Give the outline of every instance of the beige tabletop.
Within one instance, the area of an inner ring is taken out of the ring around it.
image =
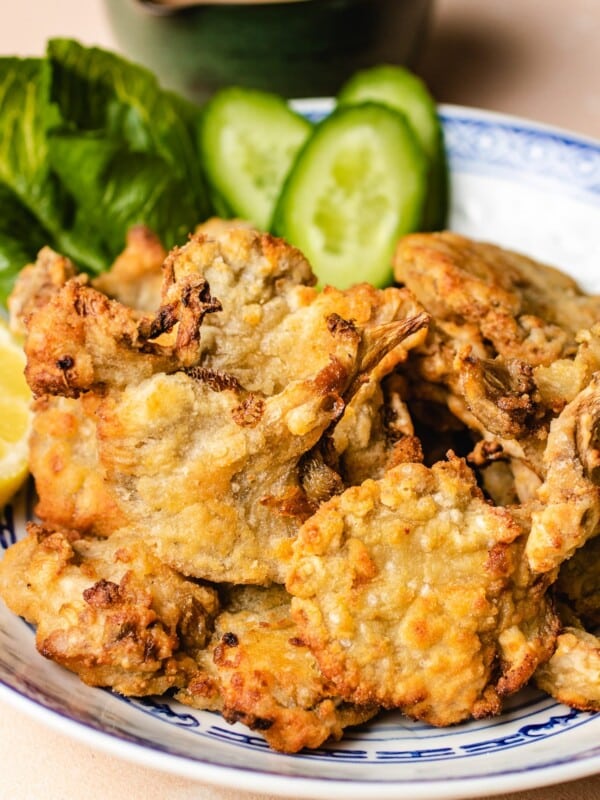
[[[498,3],[481,0],[438,0],[432,29],[420,67],[439,101],[471,105],[523,116],[600,138],[600,0],[504,0]],[[215,788],[142,768],[92,749],[51,729],[0,701],[0,800],[67,800],[119,798],[154,800],[232,800],[243,794],[243,786],[234,791]],[[40,54],[48,36],[75,36],[85,43],[113,46],[113,40],[99,0],[2,0],[0,19],[0,54]],[[510,795],[511,800],[598,800],[600,796],[600,776],[558,786]],[[267,795],[247,795],[250,800],[267,800]]]

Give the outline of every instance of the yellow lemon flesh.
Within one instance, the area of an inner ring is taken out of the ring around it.
[[[0,510],[9,501],[23,483],[28,473],[28,439],[31,420],[31,412],[30,408],[31,394],[24,377],[25,356],[22,349],[12,336],[5,323],[0,319]]]

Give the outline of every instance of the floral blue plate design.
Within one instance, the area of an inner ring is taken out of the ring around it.
[[[388,712],[364,726],[348,731],[342,742],[292,756],[273,753],[259,735],[238,724],[231,726],[213,713],[192,711],[167,698],[132,700],[83,685],[78,678],[36,653],[32,629],[0,604],[0,696],[15,708],[93,747],[156,769],[218,785],[297,798],[410,798],[414,800],[450,800],[539,787],[600,772],[600,715],[572,710],[531,689],[514,696],[501,716],[436,730]],[[464,234],[519,250],[570,272],[587,291],[600,291],[600,143],[531,122],[460,107],[440,107],[451,167],[451,211],[449,227]],[[0,515],[0,553],[23,534],[25,517],[31,512],[32,490],[30,485]],[[310,117],[319,118],[331,108],[329,101],[302,101],[298,107]]]

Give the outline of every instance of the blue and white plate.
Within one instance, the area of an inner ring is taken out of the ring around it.
[[[1,605],[0,610],[0,695],[16,707],[84,743],[146,766],[219,785],[298,798],[406,798],[426,800],[474,797],[543,786],[600,772],[600,715],[573,711],[530,689],[516,695],[501,717],[436,730],[389,712],[360,728],[349,731],[342,742],[290,757],[270,752],[262,738],[239,724],[230,726],[214,713],[192,711],[169,700],[125,700],[105,691],[84,686],[76,677],[41,657],[35,650],[32,629]],[[471,236],[514,248],[569,271],[588,291],[600,292],[600,143],[526,121],[448,105],[441,108],[451,166],[452,189],[451,228]],[[28,488],[14,509],[7,507],[0,518],[0,551],[22,535]],[[301,103],[301,109],[312,117],[322,116],[331,107],[324,101]]]

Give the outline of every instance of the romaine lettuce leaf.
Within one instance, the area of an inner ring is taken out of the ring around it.
[[[161,89],[153,73],[114,54],[98,48],[86,48],[69,39],[53,39],[48,44],[48,57],[52,66],[52,100],[58,105],[67,130],[92,135],[118,145],[119,157],[104,166],[104,177],[124,189],[121,170],[127,167],[126,153],[131,153],[133,162],[142,172],[136,181],[136,169],[127,169],[128,180],[137,182],[123,202],[130,210],[126,215],[120,207],[116,214],[109,214],[112,221],[154,223],[154,228],[168,247],[180,240],[181,230],[188,231],[211,212],[207,186],[196,141],[196,126],[199,109],[171,92]],[[174,231],[172,218],[161,223],[161,216],[154,210],[172,206],[178,199],[181,204],[178,223]],[[90,188],[95,192],[103,188],[95,182],[99,171],[92,166],[90,172]],[[102,214],[106,213],[110,190],[103,195]],[[83,189],[82,179],[88,174],[86,169],[76,180]],[[142,187],[151,193],[146,199],[141,191]],[[136,196],[140,213],[134,214]],[[114,196],[113,202],[121,205],[121,198]],[[75,154],[70,161],[75,162],[79,159]],[[79,147],[78,143],[72,140],[72,146]]]
[[[82,242],[97,243],[103,247],[108,260],[123,248],[125,232],[134,224],[142,222],[155,231],[167,247],[183,242],[188,233],[200,220],[198,208],[193,187],[189,180],[166,168],[164,160],[154,153],[132,152],[124,144],[97,134],[82,135],[55,135],[50,138],[49,159],[52,167],[76,202],[77,216],[72,235]]]
[[[5,186],[0,183],[0,303],[5,305],[16,276],[24,264],[30,262],[39,250],[48,240],[48,234],[39,224],[35,217],[21,204],[17,196]]]
[[[49,102],[50,74],[49,64],[41,59],[0,58],[0,183],[14,194],[23,206],[28,209],[49,231],[60,230],[64,223],[65,199],[55,177],[51,173],[48,160],[48,132],[57,122],[59,117],[57,109]]]
[[[3,303],[17,273],[45,243],[73,259],[84,271],[97,272],[107,268],[124,246],[127,229],[136,222],[150,226],[168,247],[181,242],[193,227],[212,213],[212,206],[196,141],[196,125],[201,110],[174,94],[163,90],[149,71],[100,48],[87,48],[72,40],[58,39],[50,41],[45,59],[0,58],[0,215],[8,205],[21,223],[14,226],[0,219],[0,299]]]

